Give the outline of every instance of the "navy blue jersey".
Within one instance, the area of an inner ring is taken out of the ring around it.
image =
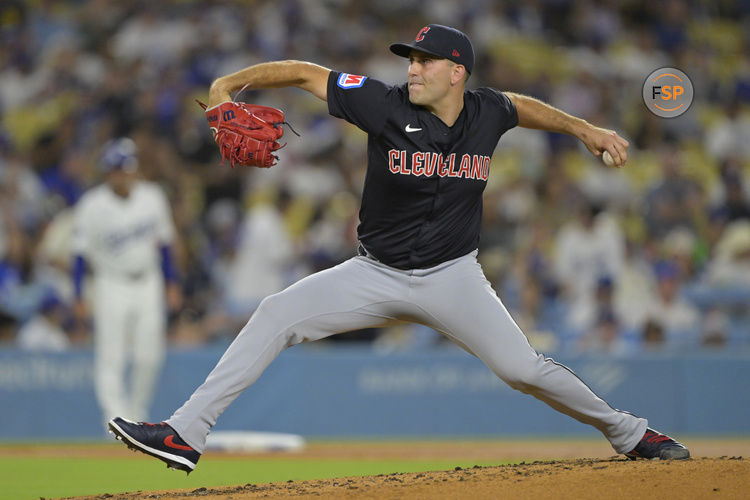
[[[501,135],[519,122],[515,107],[508,97],[496,89],[486,88],[465,91],[463,108],[455,124],[450,127],[426,109],[409,102],[407,85],[391,86],[372,78],[331,71],[327,89],[329,112],[332,116],[343,118],[368,133],[368,164],[359,218],[358,237],[363,246],[373,257],[390,266],[402,269],[426,268],[465,255],[478,247],[482,213],[482,195],[488,179],[491,157]]]

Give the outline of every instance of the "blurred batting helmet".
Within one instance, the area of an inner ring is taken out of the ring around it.
[[[117,169],[121,169],[127,171],[135,171],[138,167],[138,161],[136,153],[136,145],[132,139],[126,137],[110,140],[104,145],[102,155],[100,159],[100,167],[103,172],[109,172]]]

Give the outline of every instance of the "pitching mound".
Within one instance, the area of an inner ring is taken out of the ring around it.
[[[357,499],[442,499],[469,498],[473,500],[504,498],[523,499],[558,498],[625,499],[654,497],[667,498],[745,498],[750,476],[750,461],[739,457],[700,458],[683,461],[632,461],[617,457],[608,459],[545,461],[495,467],[475,467],[448,471],[382,475],[377,476],[253,485],[249,484],[228,487],[160,492],[143,492],[113,495],[106,495],[107,499],[179,499],[195,497],[210,499],[294,498]]]

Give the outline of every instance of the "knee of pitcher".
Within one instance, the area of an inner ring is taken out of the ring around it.
[[[512,373],[505,375],[501,377],[511,388],[527,394],[533,393],[538,386],[539,371],[532,367],[525,368],[516,370]]]
[[[253,315],[253,317],[261,317],[268,318],[275,321],[289,316],[289,306],[282,293],[278,293],[266,297],[262,300]]]
[[[247,333],[256,334],[263,332],[264,335],[269,333],[282,338],[284,347],[289,347],[303,341],[291,326],[295,322],[290,320],[290,313],[289,306],[282,294],[274,294],[263,299],[250,320],[246,328],[250,327]]]
[[[528,394],[532,393],[535,385],[519,379],[506,380],[506,381],[510,387],[523,393]]]

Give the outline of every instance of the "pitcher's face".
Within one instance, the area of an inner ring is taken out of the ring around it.
[[[450,60],[413,50],[409,58],[410,62],[407,76],[409,99],[412,104],[430,107],[445,97],[452,86],[452,77],[456,64]]]

